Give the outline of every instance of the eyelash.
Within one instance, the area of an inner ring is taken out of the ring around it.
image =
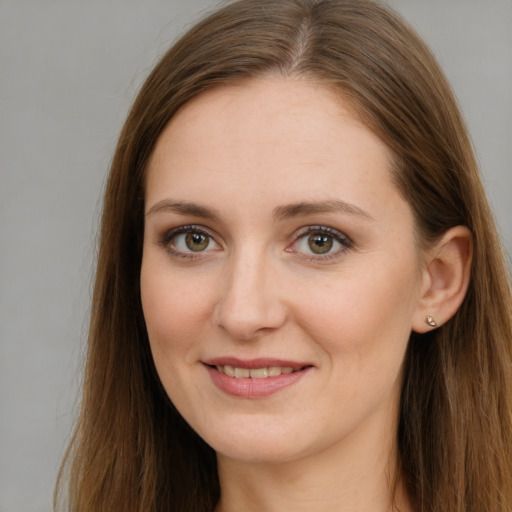
[[[329,227],[317,225],[319,226],[309,226],[300,231],[296,236],[294,242],[286,248],[286,252],[295,252],[301,255],[302,258],[310,261],[319,262],[323,262],[338,258],[345,252],[353,247],[353,243],[350,238],[339,231]],[[306,254],[293,249],[297,244],[314,235],[324,235],[328,237],[339,244],[340,248],[337,250],[323,254],[315,255],[312,253]]]
[[[184,234],[198,234],[207,237],[211,243],[212,242],[218,245],[215,241],[214,238],[208,231],[201,227],[196,225],[185,225],[170,230],[165,233],[164,234],[159,241],[159,245],[163,247],[172,255],[181,258],[189,260],[202,257],[202,251],[197,251],[195,254],[194,251],[186,252],[176,248],[172,240],[178,236]]]
[[[299,254],[301,258],[311,261],[319,262],[328,261],[340,257],[341,254],[353,247],[353,243],[350,238],[337,230],[326,226],[309,226],[299,231],[294,237],[294,241],[286,247],[285,251]],[[158,243],[168,251],[171,255],[188,260],[204,257],[204,251],[184,251],[177,249],[173,241],[178,236],[184,234],[197,234],[205,237],[209,240],[207,248],[212,243],[219,246],[209,231],[200,226],[194,225],[185,225],[167,231],[161,238]],[[337,251],[315,255],[313,253],[307,254],[296,250],[294,246],[314,235],[325,235],[341,246]]]

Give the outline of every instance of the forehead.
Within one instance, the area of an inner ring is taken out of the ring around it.
[[[325,140],[325,134],[329,132],[342,121],[348,122],[362,131],[369,131],[359,119],[355,108],[345,97],[324,85],[305,79],[288,78],[276,76],[269,76],[264,78],[245,81],[239,84],[216,87],[200,94],[188,102],[176,113],[162,133],[158,142],[161,147],[171,131],[174,142],[186,140],[191,136],[202,137],[202,143],[215,143],[212,136],[229,134],[229,141],[234,145],[242,138],[253,135],[255,143],[274,143],[277,136],[297,141],[297,145],[305,149],[304,142],[315,139]]]
[[[351,105],[324,86],[309,81],[278,77],[269,77],[239,85],[216,88],[200,95],[189,102],[174,116],[158,140],[147,169],[146,198],[148,203],[164,199],[166,194],[192,196],[183,199],[232,201],[238,198],[246,205],[253,200],[262,204],[267,200],[290,202],[347,198],[352,202],[366,203],[385,197],[387,192],[396,192],[390,173],[392,154],[385,144],[357,118]]]

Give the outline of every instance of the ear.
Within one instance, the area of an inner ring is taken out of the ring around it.
[[[421,293],[417,308],[414,315],[412,329],[418,333],[425,333],[447,322],[456,312],[462,303],[468,287],[470,277],[473,248],[472,234],[466,226],[457,226],[448,230],[441,238],[426,254]]]

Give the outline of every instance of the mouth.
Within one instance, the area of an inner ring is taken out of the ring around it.
[[[271,377],[277,377],[283,374],[289,374],[303,370],[308,366],[290,367],[292,366],[272,366],[256,368],[249,368],[226,365],[217,365],[213,366],[207,365],[215,369],[219,372],[228,376],[228,377],[241,378],[263,379]]]
[[[313,368],[312,364],[272,359],[264,359],[242,360],[235,358],[219,358],[202,362],[207,370],[215,386],[228,395],[245,398],[262,398],[275,393],[294,384],[303,378]]]

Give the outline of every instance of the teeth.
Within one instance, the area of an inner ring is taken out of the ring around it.
[[[250,375],[250,370],[246,368],[240,368],[236,367],[234,370],[235,378],[248,378]]]
[[[235,377],[235,369],[231,366],[226,365],[223,370],[226,375],[231,377]]]
[[[272,377],[273,376],[279,376],[282,372],[281,368],[279,367],[269,367],[268,375]]]
[[[253,378],[259,379],[260,378],[264,378],[268,377],[269,372],[267,368],[260,368],[258,369],[251,369],[250,372],[250,377]]]
[[[230,377],[241,378],[251,378],[258,379],[278,376],[282,374],[289,374],[302,369],[303,368],[281,367],[268,367],[251,369],[234,367],[227,365],[224,366],[218,365],[216,367],[218,371]]]

